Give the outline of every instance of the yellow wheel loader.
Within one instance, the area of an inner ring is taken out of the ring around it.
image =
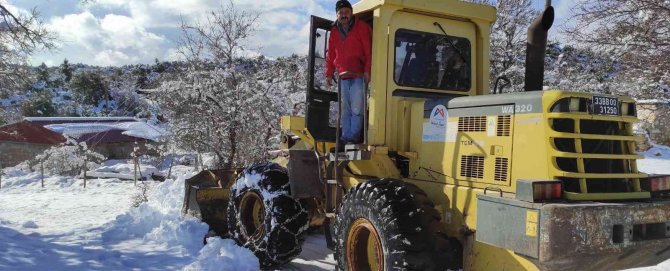
[[[203,173],[187,181],[184,211],[200,217],[210,225],[214,234],[230,237],[255,252],[264,268],[280,266],[298,255],[305,230],[310,225],[323,225],[328,246],[334,250],[338,270],[441,270],[462,268],[466,270],[612,270],[651,265],[670,259],[670,177],[652,176],[637,171],[635,142],[641,139],[632,134],[632,125],[637,120],[634,101],[628,97],[542,89],[546,35],[553,22],[553,8],[549,5],[529,29],[525,93],[502,93],[497,89],[489,90],[489,56],[490,30],[497,14],[493,7],[453,0],[363,0],[354,5],[354,16],[372,26],[372,71],[366,107],[363,144],[347,145],[342,152],[336,148],[339,98],[337,89],[327,88],[323,71],[332,21],[316,17],[311,18],[306,116],[282,116],[282,155],[273,163],[251,165],[245,169]]]

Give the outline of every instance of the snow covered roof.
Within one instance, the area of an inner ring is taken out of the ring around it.
[[[34,123],[36,122],[40,123],[44,122],[53,123],[63,123],[86,122],[107,122],[138,121],[140,120],[132,117],[25,117],[24,120]]]
[[[121,135],[145,139],[154,141],[158,141],[165,133],[165,131],[155,126],[136,120],[129,122],[122,122],[108,123],[98,122],[76,123],[69,123],[49,124],[44,126],[45,128],[58,133],[78,138],[86,134],[93,134],[108,133],[112,131],[119,131]]]
[[[54,142],[54,134],[60,141],[64,141],[64,136],[69,136],[81,141],[85,141],[91,146],[108,143],[132,142],[144,140],[159,141],[167,132],[161,128],[147,123],[139,119],[131,117],[27,117],[23,121],[12,126],[12,133],[23,136],[18,137],[5,132],[7,141],[15,141],[35,143],[49,143]],[[45,131],[41,133],[35,133],[36,129]],[[42,137],[49,137],[47,140]]]
[[[635,102],[639,105],[644,105],[661,104],[670,104],[670,100],[654,99],[649,99],[647,100],[638,100]]]

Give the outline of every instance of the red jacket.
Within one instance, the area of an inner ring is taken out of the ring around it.
[[[337,25],[333,26],[330,32],[330,37],[328,43],[328,50],[326,58],[326,76],[332,76],[336,66],[338,74],[345,71],[352,71],[361,73],[365,72],[370,74],[371,68],[371,29],[369,25],[363,21],[354,18],[354,25],[343,40]]]

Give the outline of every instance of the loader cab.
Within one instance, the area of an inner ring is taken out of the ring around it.
[[[307,101],[306,127],[317,141],[335,142],[338,105],[337,86],[335,81],[330,88],[327,85],[325,72],[326,68],[326,57],[328,50],[328,41],[335,21],[333,21],[315,16],[311,16],[311,21],[310,42],[308,60],[309,60],[308,67],[309,72],[308,79],[308,89],[306,97]],[[355,14],[356,20],[366,23],[372,27],[372,12],[361,14]]]
[[[427,104],[446,103],[450,98],[488,93],[489,82],[488,75],[489,63],[488,49],[490,28],[495,18],[495,8],[453,0],[440,1],[420,0],[412,1],[390,0],[361,0],[354,5],[354,14],[358,20],[366,23],[372,27],[372,68],[364,130],[369,145],[384,145],[398,149],[399,134],[411,129],[413,125],[404,119],[398,118],[398,112],[409,110],[401,107],[404,101],[421,101]],[[309,73],[307,94],[305,126],[316,141],[334,142],[336,138],[337,104],[337,87],[327,88],[325,80],[325,58],[328,51],[328,40],[334,21],[312,16],[311,21],[309,55]]]

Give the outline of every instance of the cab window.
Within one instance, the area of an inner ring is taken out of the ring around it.
[[[469,91],[471,83],[471,70],[470,66],[471,46],[470,41],[465,38],[425,32],[403,29],[397,29],[395,36],[395,58],[394,79],[396,84],[401,86],[460,91]]]

